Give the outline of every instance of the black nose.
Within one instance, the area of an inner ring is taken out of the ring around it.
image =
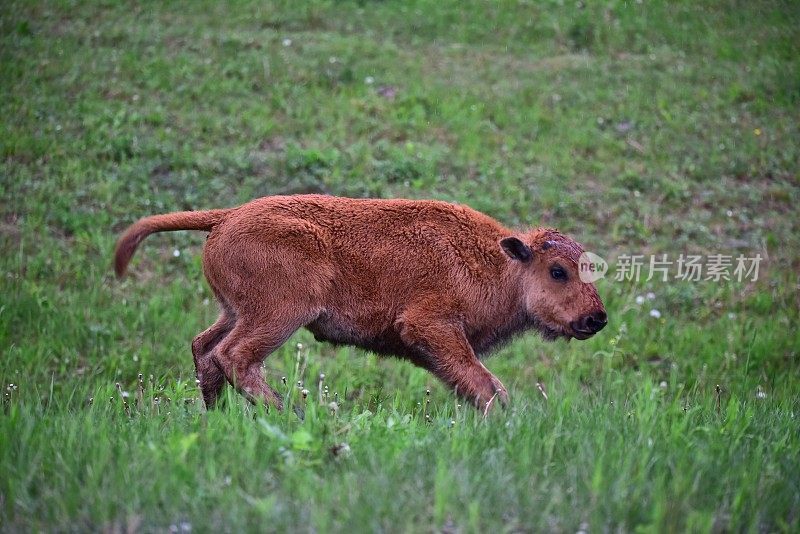
[[[574,330],[579,333],[588,335],[592,335],[603,329],[607,324],[607,314],[603,311],[599,311],[589,314],[572,323],[571,325]]]

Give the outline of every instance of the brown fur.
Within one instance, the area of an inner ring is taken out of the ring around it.
[[[315,195],[264,197],[233,209],[175,213],[144,218],[130,227],[117,242],[114,268],[121,277],[138,244],[150,233],[169,230],[190,229],[210,231],[203,254],[204,273],[222,308],[219,320],[195,338],[191,347],[206,406],[212,407],[227,381],[252,401],[282,406],[281,398],[265,381],[260,364],[298,329],[305,326],[319,340],[362,347],[380,354],[403,357],[430,371],[477,406],[487,411],[496,397],[505,405],[508,395],[502,383],[487,370],[477,357],[517,334],[533,327],[547,339],[589,336],[580,322],[594,315],[604,326],[606,313],[593,285],[578,280],[577,263],[582,250],[576,242],[551,228],[514,233],[491,218],[465,206],[436,201],[350,199]],[[550,271],[558,265],[569,275],[566,281],[554,280]]]

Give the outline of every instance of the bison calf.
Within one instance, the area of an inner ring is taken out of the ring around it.
[[[266,402],[282,408],[281,396],[266,383],[260,364],[299,328],[306,327],[319,340],[361,347],[379,354],[406,358],[431,372],[485,412],[497,398],[504,405],[509,397],[503,385],[477,358],[524,330],[535,329],[546,339],[590,337],[606,325],[606,313],[594,286],[578,279],[578,261],[583,249],[574,240],[550,228],[515,233],[487,216],[465,206],[436,201],[352,199],[313,195],[263,197],[233,209],[173,213],[143,218],[128,228],[115,247],[115,273],[122,276],[138,244],[150,233],[179,230],[209,231],[203,254],[203,271],[221,307],[220,319],[194,339],[191,349],[206,406],[212,407],[227,381],[252,402]]]

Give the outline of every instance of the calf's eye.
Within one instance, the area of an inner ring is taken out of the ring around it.
[[[562,281],[567,279],[567,274],[565,270],[560,267],[554,267],[550,269],[551,277],[555,280]]]

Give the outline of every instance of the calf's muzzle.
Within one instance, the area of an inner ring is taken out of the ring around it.
[[[601,310],[585,315],[577,320],[570,323],[570,326],[579,339],[585,339],[595,334],[604,328],[607,324],[607,317],[606,312]]]

